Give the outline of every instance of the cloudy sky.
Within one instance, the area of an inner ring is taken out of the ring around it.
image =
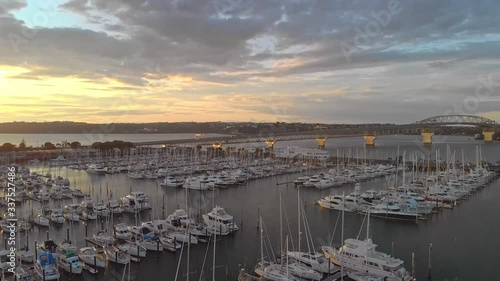
[[[384,122],[407,123],[442,114],[473,114],[500,120],[500,2],[496,0],[409,0],[354,1],[318,0],[0,0],[0,121],[43,121],[66,120],[93,122],[221,121],[286,121],[341,123],[350,122]]]

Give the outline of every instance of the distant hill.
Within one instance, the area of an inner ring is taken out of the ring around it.
[[[56,134],[61,133],[83,133],[100,132],[109,134],[152,133],[223,133],[224,126],[216,126],[217,123],[197,123],[191,122],[169,123],[165,122],[155,123],[122,123],[100,124],[95,124],[80,122],[73,122],[60,121],[56,122],[14,122],[0,123],[0,133],[17,133],[21,134],[38,133],[52,133]]]

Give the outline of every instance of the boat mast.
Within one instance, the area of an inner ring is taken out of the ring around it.
[[[280,257],[284,256],[283,255],[283,242],[282,238],[283,234],[282,227],[282,196],[280,191]],[[283,262],[282,258],[280,258],[281,266],[283,266]],[[288,248],[288,235],[287,237],[287,250]]]
[[[301,244],[301,230],[300,223],[301,225],[300,216],[300,185],[298,188],[298,198],[297,202],[298,206],[298,251],[300,254]]]
[[[345,192],[343,192],[343,199],[342,218],[342,224],[341,229],[342,227],[341,236],[341,245],[342,245],[340,249],[342,250],[341,257],[341,280],[343,281],[344,271],[344,251],[343,247],[344,243],[344,223],[345,205]],[[340,250],[339,251],[340,253]],[[330,263],[330,260],[329,261]]]

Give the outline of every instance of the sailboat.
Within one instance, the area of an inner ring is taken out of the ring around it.
[[[254,270],[256,274],[260,276],[266,280],[279,281],[299,281],[299,279],[289,273],[284,271],[282,266],[279,264],[269,262],[264,259],[263,238],[262,218],[260,218],[259,225],[260,223],[261,253],[261,260],[256,266]]]

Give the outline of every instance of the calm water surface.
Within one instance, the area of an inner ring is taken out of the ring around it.
[[[113,217],[113,223],[120,221],[131,223],[162,217],[178,208],[186,208],[186,200],[192,213],[197,216],[210,211],[214,203],[222,206],[233,215],[240,226],[240,230],[234,234],[217,240],[216,253],[216,280],[235,280],[240,266],[245,265],[250,271],[260,258],[260,233],[257,228],[258,215],[262,216],[265,227],[266,256],[273,256],[272,251],[277,252],[280,244],[279,199],[281,194],[283,205],[284,220],[283,235],[289,237],[290,250],[298,245],[297,203],[298,191],[292,184],[277,184],[293,181],[299,174],[254,180],[243,186],[218,191],[190,192],[180,189],[159,187],[157,180],[140,180],[127,178],[125,174],[101,175],[90,175],[83,171],[68,170],[64,168],[51,168],[50,173],[71,179],[72,188],[80,188],[101,201],[109,191],[116,197],[122,197],[135,190],[144,190],[155,205],[155,209],[136,218],[128,214]],[[374,218],[370,220],[370,235],[380,250],[389,253],[393,250],[396,256],[404,260],[407,269],[411,271],[411,254],[415,253],[417,280],[427,279],[428,267],[428,246],[432,242],[432,280],[499,280],[498,269],[500,258],[500,223],[497,219],[500,215],[500,182],[496,181],[454,209],[441,211],[426,221],[403,223]],[[331,241],[337,245],[341,243],[340,220],[337,224],[339,212],[319,208],[314,201],[330,193],[352,192],[353,185],[328,190],[300,189],[300,199],[309,227],[307,234],[315,249]],[[187,280],[186,250],[182,258],[180,253],[163,252],[159,254],[151,252],[139,264],[132,264],[131,275],[136,280],[177,280]],[[200,244],[190,247],[189,280],[212,280],[213,245]],[[397,148],[408,153],[420,149],[416,136],[388,137],[377,138],[377,147],[366,150],[368,154],[382,158],[395,157]],[[478,141],[469,141],[461,137],[449,137],[450,153],[455,151],[458,161],[463,147],[467,161],[475,161],[476,147],[480,144],[483,156],[490,162],[500,161],[499,143],[484,145]],[[52,227],[48,231],[51,238],[61,243],[65,236],[67,227],[71,230],[71,240],[81,247],[85,246],[85,225],[81,222]],[[354,214],[345,214],[344,238],[366,235],[365,216]],[[328,141],[326,148],[336,154],[337,148],[345,153],[358,151],[364,154],[363,139],[339,139]],[[85,273],[70,280],[121,280],[123,267],[112,266],[94,276]],[[387,177],[361,183],[362,190],[387,188],[395,179]],[[30,234],[30,245],[34,240],[44,241],[48,230],[35,227]],[[96,229],[110,228],[112,223],[89,222],[87,229],[89,237]],[[279,144],[316,147],[315,141],[299,141]],[[447,143],[438,143],[429,148],[432,154],[438,147],[443,158]],[[307,249],[306,232],[302,224],[301,250]],[[32,202],[24,206],[24,213],[40,207],[38,202]],[[42,172],[50,171],[48,167],[38,166],[31,170]],[[60,203],[66,206],[71,200]]]

